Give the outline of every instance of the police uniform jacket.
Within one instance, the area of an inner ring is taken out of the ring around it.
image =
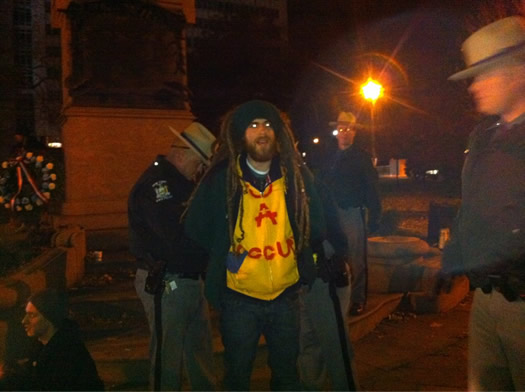
[[[525,113],[510,124],[502,124],[492,118],[480,124],[470,136],[462,174],[462,202],[451,240],[444,249],[443,266],[445,271],[458,274],[467,273],[474,287],[482,287],[488,283],[488,275],[506,273],[509,269],[522,276],[525,284]]]
[[[154,261],[163,260],[167,262],[167,272],[174,273],[199,273],[205,270],[207,262],[206,253],[193,242],[184,235],[183,226],[180,219],[185,208],[184,204],[190,196],[195,184],[187,179],[163,156],[159,155],[138,180],[132,189],[128,201],[128,210],[130,250],[139,260],[139,268],[148,269],[144,261],[149,258]]]
[[[366,207],[369,213],[368,217],[369,227],[375,229],[379,223],[381,215],[381,205],[378,188],[378,174],[372,164],[371,158],[369,154],[354,144],[345,150],[338,150],[328,168],[324,171],[323,176],[326,183],[332,192],[332,195],[337,205],[342,209]]]

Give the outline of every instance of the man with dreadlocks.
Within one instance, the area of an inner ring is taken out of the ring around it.
[[[292,132],[276,107],[267,101],[253,100],[239,106],[226,115],[222,124],[220,146],[209,169],[191,198],[185,221],[186,234],[210,252],[210,260],[206,281],[206,295],[211,305],[220,311],[221,331],[225,352],[225,390],[249,390],[250,377],[260,335],[265,335],[269,354],[268,363],[272,372],[270,384],[272,390],[299,390],[300,386],[296,364],[299,345],[299,307],[302,283],[311,284],[316,274],[310,242],[319,240],[324,230],[324,220],[319,198],[314,189],[313,180],[296,149]]]

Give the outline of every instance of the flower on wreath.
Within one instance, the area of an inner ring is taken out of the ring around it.
[[[24,152],[26,153],[15,158],[9,158],[1,163],[0,174],[0,207],[18,213],[27,213],[35,211],[48,204],[52,196],[52,192],[56,191],[58,177],[56,172],[54,163],[47,159],[44,154],[40,154],[36,155],[32,152]]]

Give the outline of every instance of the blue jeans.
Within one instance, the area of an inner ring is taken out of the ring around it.
[[[272,390],[301,390],[297,368],[297,361],[299,349],[299,319],[300,291],[296,291],[284,293],[275,299],[270,301],[259,300],[228,290],[223,297],[220,316],[222,340],[225,348],[224,357],[225,373],[224,390],[249,390],[253,363],[255,359],[260,335],[264,336],[267,344],[268,352],[268,364],[271,370],[270,386]]]

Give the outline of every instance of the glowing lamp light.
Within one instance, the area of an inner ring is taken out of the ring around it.
[[[333,136],[337,136],[339,132],[338,131],[337,129],[336,129],[332,131]]]
[[[383,95],[383,90],[384,90],[382,85],[376,81],[370,78],[369,78],[366,83],[364,83],[361,87],[361,92],[364,98],[375,103],[376,100]]]
[[[62,143],[58,142],[48,142],[47,145],[50,148],[62,148]]]
[[[302,152],[302,157],[306,157],[306,152]]]
[[[319,141],[319,137],[318,139],[317,137],[313,139],[313,143],[316,144],[318,144],[320,140]]]

